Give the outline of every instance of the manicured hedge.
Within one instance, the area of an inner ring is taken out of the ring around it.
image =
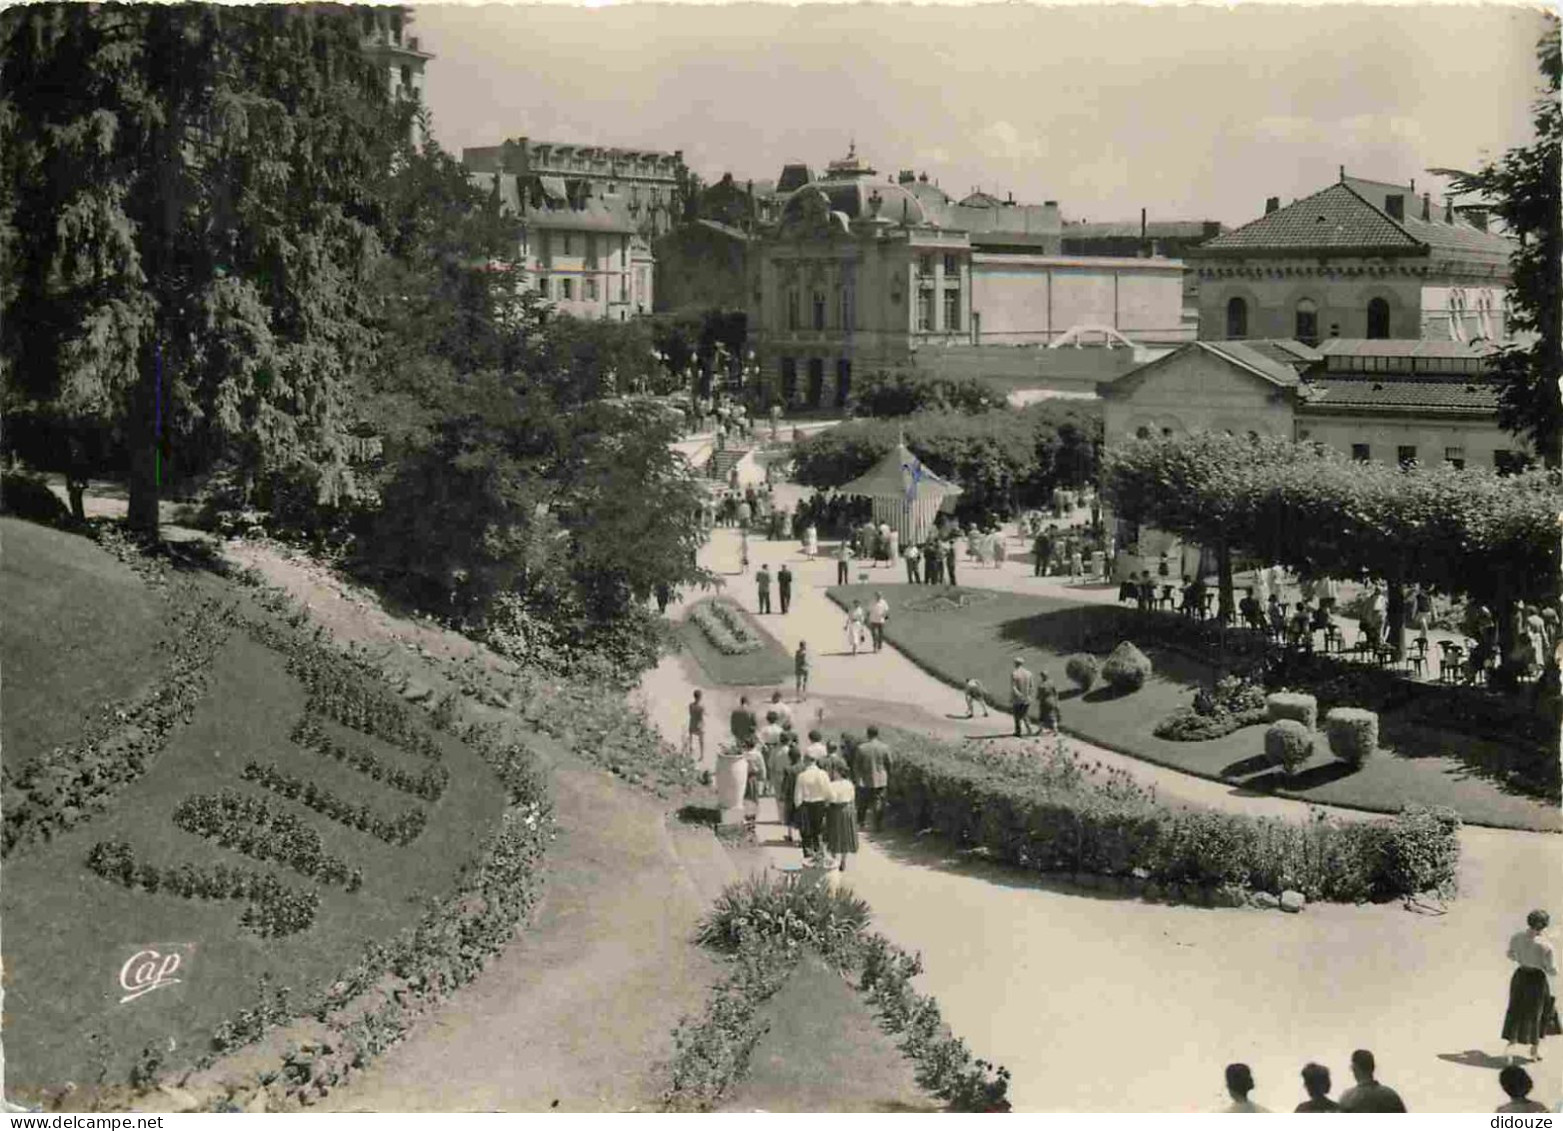
[[[1266,700],[1268,722],[1278,722],[1284,720],[1295,720],[1309,731],[1314,731],[1317,721],[1317,700],[1312,694],[1282,691],[1270,694]]]
[[[1120,693],[1128,693],[1141,689],[1152,670],[1152,664],[1149,658],[1131,642],[1125,641],[1119,644],[1109,656],[1101,671],[1102,678],[1111,688]]]
[[[1289,775],[1310,758],[1314,747],[1314,733],[1300,722],[1288,718],[1272,723],[1267,729],[1265,736],[1265,753],[1271,761],[1283,767]]]
[[[1070,680],[1078,686],[1083,693],[1089,691],[1100,676],[1100,666],[1095,657],[1081,652],[1068,658],[1065,669]]]
[[[1359,708],[1338,707],[1330,710],[1325,718],[1325,729],[1331,750],[1339,759],[1353,765],[1361,765],[1377,748],[1379,723],[1377,713]]]
[[[903,735],[895,743],[897,762],[886,793],[886,811],[894,823],[918,830],[931,829],[958,843],[980,845],[998,860],[1036,871],[1140,876],[1157,883],[1211,887],[1235,885],[1272,893],[1296,888],[1312,900],[1351,902],[1454,889],[1460,821],[1453,812],[1409,806],[1392,820],[1337,822],[1318,812],[1309,822],[1289,822],[1193,809],[1175,809],[1156,803],[1152,794],[1121,774],[1104,773],[1084,764],[1059,745],[1024,763],[983,756],[971,748]]]

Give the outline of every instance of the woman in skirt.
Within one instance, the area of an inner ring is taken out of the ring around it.
[[[793,844],[793,831],[799,828],[799,816],[793,804],[794,789],[801,766],[801,753],[796,736],[789,732],[789,742],[782,747],[786,761],[777,788],[776,800],[779,820],[785,830],[787,844]]]
[[[826,824],[826,845],[830,857],[839,861],[839,869],[844,872],[847,866],[847,856],[858,851],[858,836],[855,801],[855,788],[850,774],[841,758],[831,758],[828,764],[832,797]]]
[[[762,746],[757,741],[744,753],[748,769],[745,786],[744,799],[747,811],[757,818],[760,798],[766,794],[767,767]]]
[[[1560,1033],[1552,980],[1558,975],[1555,954],[1552,944],[1542,937],[1551,920],[1545,911],[1535,909],[1527,917],[1527,928],[1511,937],[1506,955],[1518,965],[1510,982],[1509,1001],[1503,1024],[1502,1037],[1510,1050],[1517,1045],[1529,1045],[1531,1060],[1539,1059],[1539,1043],[1544,1036]],[[1517,1058],[1509,1051],[1511,1063]]]

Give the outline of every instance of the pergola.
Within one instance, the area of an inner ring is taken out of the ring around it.
[[[960,488],[939,476],[924,465],[906,446],[903,440],[863,476],[837,488],[844,495],[868,496],[872,501],[874,522],[884,522],[897,531],[901,545],[923,542],[933,530],[936,516],[945,501],[960,493]]]

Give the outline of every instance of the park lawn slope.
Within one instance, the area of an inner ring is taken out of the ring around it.
[[[134,571],[86,538],[13,518],[0,518],[0,656],[5,670],[0,685],[0,747],[7,767],[17,767],[55,746],[67,744],[81,732],[88,714],[107,701],[131,698],[154,679],[162,627],[160,598]]]
[[[757,651],[739,655],[725,655],[714,646],[692,616],[693,606],[678,627],[678,636],[698,662],[706,677],[713,683],[728,686],[754,686],[790,683],[794,670],[792,658],[758,620],[734,601],[728,600],[727,607],[736,611],[764,645]],[[698,604],[707,604],[718,598],[709,598]]]
[[[1194,688],[1211,680],[1212,668],[1173,651],[1135,640],[1153,661],[1155,672],[1140,691],[1118,698],[1099,687],[1083,697],[1076,692],[1063,669],[1067,656],[1090,646],[1102,657],[1119,636],[1132,639],[1131,610],[992,590],[961,590],[905,584],[879,587],[892,607],[886,638],[922,668],[957,688],[973,675],[982,681],[995,704],[1007,707],[1009,674],[1014,656],[1024,656],[1033,670],[1045,670],[1062,693],[1062,723],[1068,732],[1122,753],[1204,777],[1297,799],[1382,812],[1397,812],[1407,802],[1452,808],[1469,824],[1557,831],[1563,822],[1555,805],[1506,790],[1473,772],[1468,762],[1491,756],[1477,739],[1455,734],[1441,735],[1424,747],[1425,731],[1397,727],[1394,714],[1386,715],[1381,750],[1355,772],[1333,759],[1321,735],[1313,758],[1288,782],[1263,762],[1263,726],[1248,727],[1211,742],[1176,742],[1155,737],[1153,729],[1160,720],[1190,702]],[[871,596],[871,586],[830,588],[829,594],[842,608]],[[1410,735],[1414,744],[1394,745],[1396,733]]]
[[[374,943],[414,923],[433,901],[453,889],[458,872],[474,858],[504,809],[506,791],[475,751],[446,735],[428,731],[450,778],[437,803],[403,793],[289,740],[305,705],[304,693],[279,653],[239,630],[223,646],[212,666],[210,690],[189,724],[174,731],[161,755],[101,816],[7,861],[0,910],[11,929],[4,934],[8,1087],[19,1096],[104,1074],[110,1083],[124,1080],[131,1061],[147,1045],[160,1049],[165,1067],[178,1067],[207,1052],[219,1023],[256,1004],[260,980],[291,989],[294,1008],[303,1006]],[[296,933],[264,938],[240,924],[244,901],[191,899],[119,886],[90,872],[83,862],[95,842],[127,841],[140,859],[160,866],[217,864],[267,873],[293,888],[318,887],[322,901],[314,925]],[[230,788],[293,815],[320,833],[324,851],[363,871],[363,887],[354,892],[305,877],[282,863],[255,860],[176,827],[170,817],[182,799]],[[391,817],[415,807],[426,811],[429,824],[410,845],[393,846],[240,778],[250,760],[274,764],[283,772]],[[120,972],[127,958],[146,947],[168,952],[171,943],[186,947],[180,983],[121,1004]],[[323,724],[338,742],[367,749],[385,764],[416,773],[431,763],[427,758],[329,721]]]

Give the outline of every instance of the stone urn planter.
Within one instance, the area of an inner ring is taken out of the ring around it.
[[[719,821],[720,825],[743,825],[745,817],[743,802],[749,767],[745,757],[742,753],[735,755],[719,754],[716,760],[716,782],[720,814]]]

